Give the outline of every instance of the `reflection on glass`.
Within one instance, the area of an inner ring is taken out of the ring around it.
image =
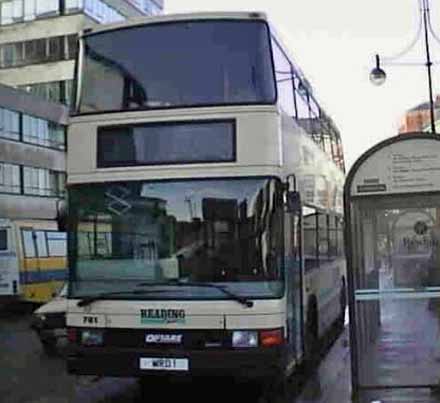
[[[225,284],[232,291],[241,296],[266,298],[281,296],[283,286],[283,250],[282,195],[281,184],[278,180],[265,178],[249,179],[209,180],[192,180],[173,182],[129,182],[100,185],[81,185],[72,189],[69,196],[73,207],[73,222],[70,248],[75,252],[72,264],[74,282],[73,293],[80,296],[93,295],[99,292],[115,291],[142,283],[161,283],[171,280],[204,282]],[[165,286],[164,293],[157,294],[156,298],[229,298],[221,291],[207,287],[179,287]],[[155,296],[147,293],[148,298]]]
[[[116,127],[101,127],[98,131],[98,167],[104,167],[174,163],[207,162],[233,161],[235,157],[234,121],[228,120],[220,121],[171,123],[147,124]]]
[[[91,112],[107,110],[121,110],[143,108],[163,108],[181,106],[233,104],[266,104],[275,102],[275,88],[268,30],[266,24],[260,21],[214,20],[212,21],[193,21],[144,25],[91,35],[85,38],[85,54],[82,78],[80,112]]]

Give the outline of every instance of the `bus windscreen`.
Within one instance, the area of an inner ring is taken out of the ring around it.
[[[120,292],[128,287],[146,287],[146,298],[177,299],[224,299],[228,296],[213,287],[203,287],[204,284],[218,284],[227,288],[240,297],[273,298],[282,295],[283,285],[283,210],[281,182],[274,178],[253,178],[188,180],[174,181],[138,181],[74,186],[69,193],[72,209],[72,225],[70,229],[70,249],[74,254],[71,266],[73,295],[80,297],[97,295],[106,292]],[[171,285],[149,293],[148,285],[161,286],[170,281],[177,281],[181,283],[178,288]],[[182,287],[183,284],[196,282],[202,287]]]

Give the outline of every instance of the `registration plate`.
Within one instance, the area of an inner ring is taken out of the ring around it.
[[[181,358],[140,358],[140,369],[149,370],[175,371],[188,371],[189,367],[189,360]]]

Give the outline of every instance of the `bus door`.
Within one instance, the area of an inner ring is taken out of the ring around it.
[[[303,295],[302,291],[303,287],[303,270],[301,246],[301,216],[300,211],[285,212],[285,257],[286,279],[287,307],[287,319],[288,337],[291,356],[298,363],[302,357],[303,345],[303,318],[302,299]]]
[[[18,293],[19,279],[17,256],[15,244],[11,226],[4,226],[0,225],[0,296],[10,296]]]
[[[41,270],[40,254],[46,247],[44,239],[44,233],[41,231],[36,231],[30,227],[21,227],[22,247],[23,252],[22,259],[22,266],[21,270],[22,272],[23,298],[26,300],[32,300],[37,298],[36,292],[36,288],[43,280]]]
[[[395,137],[379,144],[361,157],[354,165],[348,177],[345,187],[345,203],[347,252],[349,280],[350,328],[353,391],[368,397],[369,401],[384,397],[382,389],[393,390],[404,395],[413,389],[437,387],[440,381],[440,161],[440,139],[421,134]],[[408,394],[408,401],[414,400]]]

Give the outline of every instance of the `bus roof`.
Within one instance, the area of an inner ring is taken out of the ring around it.
[[[263,12],[256,11],[240,12],[230,12],[222,11],[220,12],[197,12],[191,13],[169,14],[153,16],[145,16],[133,18],[129,20],[92,28],[84,30],[80,33],[80,37],[126,28],[156,23],[161,23],[183,21],[227,19],[248,20],[262,20],[267,21],[267,15]]]

